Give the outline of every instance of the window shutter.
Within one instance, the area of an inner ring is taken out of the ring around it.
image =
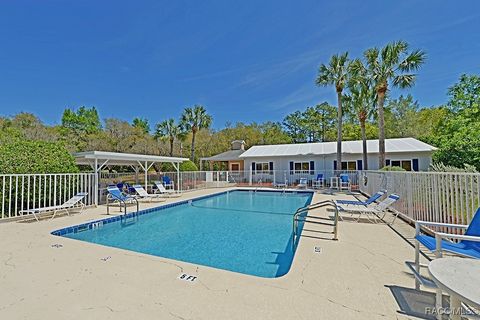
[[[357,160],[357,170],[363,170],[363,165],[362,160]]]
[[[252,162],[251,165],[251,170],[254,171],[255,171],[255,162]]]
[[[412,159],[413,172],[414,171],[419,171],[419,160],[417,159]]]
[[[336,170],[337,170],[337,162],[335,159],[333,162],[333,169]]]
[[[387,159],[385,160],[386,166],[390,166],[390,159]],[[381,169],[380,167],[379,169]]]
[[[315,168],[314,161],[310,161],[310,174],[312,174],[313,176]]]
[[[275,169],[272,167],[274,167],[274,163],[273,162],[269,162],[269,170],[272,171]]]
[[[293,174],[294,166],[294,162],[292,161],[291,160],[289,164],[290,170],[290,174]]]

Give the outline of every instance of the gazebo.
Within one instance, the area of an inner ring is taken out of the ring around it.
[[[188,160],[187,158],[173,157],[139,154],[122,153],[99,151],[87,151],[73,154],[77,164],[80,165],[87,165],[91,166],[95,173],[95,205],[98,205],[99,185],[99,172],[108,165],[123,166],[132,167],[137,173],[141,167],[144,172],[145,182],[145,188],[147,188],[148,178],[148,170],[156,163],[171,163],[177,172],[177,178],[180,179],[179,167],[180,163]]]

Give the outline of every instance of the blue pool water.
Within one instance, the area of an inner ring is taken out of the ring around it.
[[[105,224],[101,228],[92,229],[91,225],[84,231],[67,233],[62,236],[76,239],[182,261],[263,277],[280,277],[289,271],[294,255],[292,248],[292,216],[296,209],[310,203],[312,194],[308,193],[256,192],[236,190],[196,200],[169,208],[159,208],[150,213]]]

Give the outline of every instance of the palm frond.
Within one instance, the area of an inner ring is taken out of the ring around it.
[[[393,84],[395,87],[404,88],[408,88],[413,86],[415,82],[416,78],[416,75],[414,74],[400,74],[402,75],[398,75],[393,78]]]
[[[425,62],[426,58],[426,53],[423,51],[418,49],[409,54],[404,60],[399,63],[398,69],[402,71],[407,72],[418,70],[419,67]]]

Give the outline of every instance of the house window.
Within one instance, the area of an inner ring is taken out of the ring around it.
[[[347,170],[352,171],[357,170],[357,161],[342,161],[341,170]]]
[[[259,163],[255,163],[255,172],[258,173],[266,173],[270,171],[269,168],[269,163],[267,162],[257,162]]]
[[[294,172],[297,173],[305,173],[310,171],[311,170],[310,166],[310,162],[294,162]]]
[[[406,170],[407,171],[412,171],[412,160],[391,160],[390,164],[391,166],[400,167]]]
[[[240,163],[231,163],[230,166],[230,170],[233,171],[240,171]]]

